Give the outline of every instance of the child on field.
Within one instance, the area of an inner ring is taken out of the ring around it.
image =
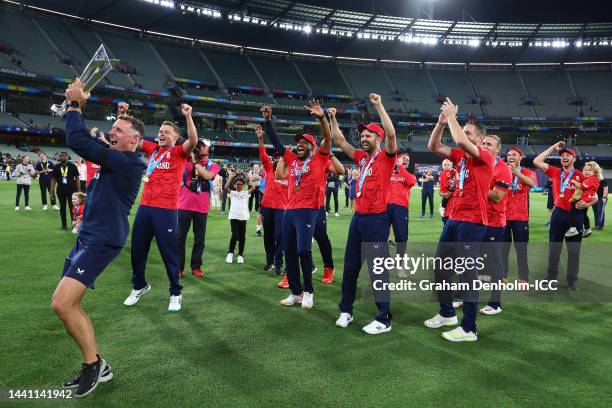
[[[77,192],[72,195],[72,206],[73,204],[72,213],[72,232],[76,234],[79,232],[82,220],[85,207],[86,194],[81,192]]]
[[[566,237],[571,237],[579,234],[577,217],[580,212],[586,214],[587,209],[578,209],[574,206],[578,201],[582,201],[586,203],[590,203],[597,198],[597,192],[599,185],[599,180],[601,172],[600,166],[596,162],[592,161],[586,163],[583,170],[584,180],[581,182],[574,180],[570,181],[575,187],[575,191],[573,197],[571,198],[572,206],[569,215],[569,223],[570,227],[565,234]]]
[[[238,254],[236,260],[238,264],[244,264],[244,257],[243,259],[246,237],[246,227],[247,221],[250,217],[250,212],[248,206],[249,198],[257,186],[252,186],[248,191],[242,191],[247,183],[247,177],[241,172],[230,171],[230,176],[224,187],[230,199],[230,207],[228,217],[230,221],[232,235],[230,240],[229,249],[226,258],[226,263],[232,263],[236,244],[238,242]]]

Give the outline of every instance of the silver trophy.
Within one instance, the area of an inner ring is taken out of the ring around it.
[[[110,59],[103,44],[100,46],[87,65],[80,77],[81,82],[84,84],[84,92],[89,92],[109,73],[116,67],[119,62],[117,59]],[[62,118],[66,111],[67,103],[65,100],[61,105],[54,104],[50,108],[53,114]]]

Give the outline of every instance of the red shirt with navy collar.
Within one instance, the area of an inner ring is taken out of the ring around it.
[[[416,183],[416,177],[410,173],[402,166],[397,166],[397,169],[392,174],[390,178],[389,195],[388,204],[393,204],[405,207],[409,206],[410,193],[411,189]]]
[[[157,148],[157,152],[153,160],[159,159],[162,155],[163,158],[149,177],[149,181],[144,183],[144,188],[142,194],[140,205],[173,210],[177,210],[178,207],[179,195],[184,170],[189,154],[185,153],[182,145],[162,148],[156,143],[142,140],[141,151],[147,154],[149,160]]]
[[[100,165],[97,164],[87,160],[85,161],[86,167],[86,186],[90,186],[89,185],[92,179],[99,169]]]
[[[562,169],[548,164],[548,170],[544,173],[552,180],[552,189],[554,200],[554,206],[566,211],[570,211],[572,204],[570,200],[574,194],[575,188],[571,181],[574,180],[581,182],[584,180],[584,176],[580,171],[575,169],[570,180],[569,180],[562,197],[560,193],[560,189],[562,184],[561,177]],[[564,171],[563,178],[563,183],[566,180],[571,172],[571,171]]]
[[[261,162],[266,175],[265,187],[263,196],[261,206],[265,208],[278,209],[285,209],[287,203],[288,193],[288,179],[276,179],[274,167],[267,153],[264,146],[259,146],[259,153]]]
[[[487,214],[488,221],[487,226],[500,228],[506,226],[506,209],[508,197],[508,190],[512,181],[512,174],[511,169],[501,158],[497,158],[497,162],[494,166],[493,176],[490,182],[490,190],[495,189],[506,192],[503,198],[497,203],[488,199]]]
[[[447,200],[444,213],[444,217],[449,217],[455,205],[457,196],[455,192],[449,190],[451,184],[451,180],[455,178],[455,186],[458,186],[457,172],[453,168],[453,170],[444,171],[440,173],[439,177],[440,189],[440,193],[450,193],[450,197]]]
[[[329,153],[323,154],[319,148],[312,156],[310,160],[306,163],[307,160],[299,160],[297,155],[288,149],[285,148],[284,159],[289,171],[288,196],[286,209],[319,209],[320,207],[321,185],[329,159]],[[299,185],[296,189],[297,175],[302,174]]]
[[[370,167],[366,176],[361,190],[361,194],[356,197],[355,204],[355,212],[363,214],[373,214],[386,213],[390,190],[390,180],[397,157],[397,152],[389,155],[384,148],[377,155]],[[371,158],[364,150],[356,150],[354,154],[354,160],[359,169],[359,175],[357,181],[357,190],[359,193],[359,184],[362,172],[369,162]]]
[[[465,175],[463,189],[460,189],[460,184],[458,181],[455,193],[457,196],[455,205],[450,216],[450,220],[469,222],[487,225],[488,221],[487,205],[488,199],[487,197],[493,172],[494,157],[489,151],[477,145],[479,153],[479,157],[473,157],[469,155],[463,150],[459,148],[452,148],[450,159],[456,166],[458,173],[461,173],[461,163],[465,162]]]
[[[531,187],[518,178],[518,176],[512,175],[512,180],[513,180],[507,193],[508,200],[506,207],[506,217],[507,221],[529,221],[529,192]],[[536,174],[529,169],[521,168],[521,174],[531,178],[537,180]],[[514,187],[514,181],[516,178],[516,187]]]

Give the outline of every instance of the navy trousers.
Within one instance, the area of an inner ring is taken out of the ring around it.
[[[547,274],[547,279],[556,280],[558,275],[558,268],[564,239],[568,251],[567,274],[567,284],[574,284],[577,280],[579,272],[579,262],[584,218],[584,214],[578,214],[577,219],[579,234],[572,237],[565,237],[565,233],[569,227],[569,212],[559,208],[555,207],[552,213],[550,224],[549,237],[549,254]]]
[[[492,282],[500,282],[505,277],[503,272],[504,262],[504,251],[506,235],[506,227],[495,227],[487,226],[483,238],[481,246],[481,253],[485,261],[485,266],[483,274],[490,276]],[[501,291],[495,290],[491,290],[490,297],[488,305],[494,308],[501,307]]]
[[[284,212],[282,227],[283,250],[284,250],[288,281],[291,292],[295,295],[299,295],[304,291],[311,293],[315,292],[312,285],[312,269],[311,242],[313,237],[318,210],[314,209],[289,209]],[[301,266],[304,283],[302,287],[299,271]]]
[[[274,265],[276,269],[281,269],[283,264],[283,253],[281,240],[282,234],[282,226],[284,211],[283,209],[276,209],[264,207],[261,207],[261,211],[264,231],[264,246],[266,254],[266,265]]]
[[[403,255],[406,251],[406,245],[408,238],[408,233],[409,211],[407,207],[395,204],[388,204],[387,209],[388,224],[392,227],[397,247],[397,254]]]
[[[517,254],[518,274],[520,280],[529,281],[528,253],[527,251],[529,239],[529,225],[528,221],[507,221],[503,250],[503,268],[504,278],[507,278],[509,273],[509,268],[508,264],[510,251],[512,243],[513,242]]]
[[[182,287],[179,283],[179,268],[178,249],[176,239],[176,234],[178,223],[177,211],[141,205],[137,211],[133,225],[131,243],[131,258],[133,273],[132,279],[133,289],[138,290],[144,288],[147,284],[145,277],[145,269],[152,239],[155,238],[159,250],[165,266],[170,285],[169,291],[171,295],[180,295]]]
[[[327,231],[327,227],[326,220],[327,216],[325,207],[320,207],[317,216],[315,228],[313,236],[319,247],[320,252],[323,262],[325,268],[329,268],[333,269],[334,267],[331,242],[328,236]],[[311,262],[314,266],[314,262],[312,260],[312,251],[311,253]]]
[[[426,205],[427,201],[429,201],[429,205],[430,215],[433,216],[434,193],[434,190],[429,188],[424,188],[421,193],[422,197],[422,210],[421,215],[424,216],[426,211]]]
[[[438,245],[436,256],[442,258],[450,257],[455,259],[463,257],[475,259],[480,257],[481,242],[486,230],[485,225],[449,219],[445,224]],[[470,289],[463,293],[463,310],[464,314],[461,323],[462,328],[466,331],[477,332],[476,323],[478,300],[478,291],[474,290],[473,284],[478,278],[478,271],[475,266],[471,268],[465,268],[460,280],[470,285]],[[440,315],[444,317],[451,317],[457,315],[452,305],[453,292],[449,290],[441,290],[437,292],[440,306]],[[448,268],[435,268],[435,278],[437,283],[451,283],[455,270]]]
[[[349,229],[345,255],[342,288],[342,296],[339,305],[340,312],[353,314],[353,305],[356,295],[358,277],[363,262],[367,261],[370,278],[372,285],[376,279],[385,284],[389,282],[389,275],[386,269],[380,274],[373,274],[373,266],[374,258],[381,257],[388,257],[387,244],[389,233],[389,225],[386,213],[374,214],[362,214],[355,212],[352,218]],[[373,287],[376,305],[378,309],[375,319],[385,324],[390,324],[392,317],[390,310],[390,294],[388,290],[377,290]]]

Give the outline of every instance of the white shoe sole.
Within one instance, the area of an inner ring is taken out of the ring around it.
[[[346,328],[353,322],[353,318],[352,317],[347,321],[346,325],[341,324],[336,321],[335,326],[341,328]]]
[[[446,340],[453,342],[473,342],[477,341],[477,336],[473,337],[466,337],[459,339],[452,338],[448,336],[446,336],[446,333],[442,333],[441,336]]]
[[[453,318],[451,318],[447,319],[439,324],[437,325],[428,325],[426,320],[424,324],[426,327],[434,329],[447,326],[454,326],[458,324],[458,321],[456,315],[453,320]]]
[[[392,326],[389,326],[379,331],[373,332],[366,331],[366,327],[362,328],[362,331],[366,333],[366,334],[375,335],[389,332],[392,330]]]
[[[480,310],[480,313],[484,315],[492,316],[493,315],[499,314],[503,311],[500,307],[499,309],[494,309],[491,311],[486,311],[483,309]]]
[[[77,398],[82,398],[92,393],[97,387],[100,383],[100,378],[103,372],[106,367],[106,363],[105,362],[103,367],[101,367],[101,368],[98,380],[94,386],[88,391],[84,394],[80,395],[78,395],[75,393],[74,392],[74,397]]]
[[[302,302],[301,305],[302,308],[305,309],[312,309],[314,306],[314,302],[309,304]]]
[[[132,306],[138,303],[139,301],[142,297],[143,296],[151,290],[151,285],[147,285],[144,289],[143,291],[134,303],[126,303],[127,301],[127,299],[125,300],[123,304],[126,306]]]

